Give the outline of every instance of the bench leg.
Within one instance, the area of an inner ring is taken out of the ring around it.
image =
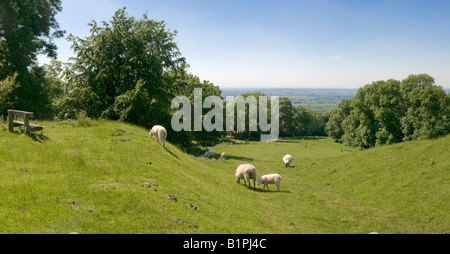
[[[24,129],[25,133],[30,132],[29,119],[29,117],[26,113],[24,116]]]
[[[8,124],[9,132],[13,132],[13,126],[14,128],[13,123],[13,115],[9,110],[8,113]]]

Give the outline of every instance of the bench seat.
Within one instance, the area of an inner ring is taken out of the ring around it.
[[[14,127],[19,126],[24,126],[24,122],[20,121],[18,121],[14,120],[13,123],[13,125]]]
[[[32,124],[31,124],[29,124],[29,127],[32,129],[29,131],[33,131],[31,132],[36,131],[42,130],[46,127],[45,126]]]
[[[46,127],[45,126],[33,124],[29,124],[29,131],[34,132],[32,131],[37,131],[42,130]],[[15,127],[19,126],[23,126],[26,124],[22,121],[18,121],[14,120],[13,122],[13,126]]]

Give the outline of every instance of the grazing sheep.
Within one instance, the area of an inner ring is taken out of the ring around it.
[[[211,158],[215,156],[215,152],[213,150],[209,150],[202,156],[209,158]]]
[[[222,153],[221,156],[222,159],[226,159],[226,153]]]
[[[150,137],[153,137],[151,136],[155,135],[155,139],[157,143],[158,142],[158,138],[159,140],[160,138],[161,142],[163,148],[165,146],[165,142],[167,137],[167,132],[165,128],[159,125],[156,125],[152,127],[153,128],[149,130]]]
[[[256,185],[255,187],[256,179],[256,168],[254,165],[248,164],[242,164],[237,167],[237,168],[235,176],[236,177],[236,181],[239,185],[240,183],[240,179],[244,179],[244,184],[246,187],[246,182],[250,183],[249,184],[249,188],[250,186],[251,188],[250,179],[253,179],[254,186],[254,190],[256,190]]]
[[[267,175],[263,175],[262,177],[258,178],[258,185],[263,184],[263,192],[265,188],[267,185],[267,190],[269,191],[268,183],[269,184],[275,184],[277,187],[277,191],[279,191],[279,186],[282,178],[280,175],[276,174],[271,174]]]
[[[283,158],[283,162],[284,162],[286,168],[292,163],[293,159],[293,158],[290,154],[286,154]]]

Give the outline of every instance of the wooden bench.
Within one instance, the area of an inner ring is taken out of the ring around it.
[[[34,118],[34,114],[33,112],[29,112],[16,110],[8,109],[8,127],[10,132],[13,132],[13,127],[18,126],[24,126],[24,131],[27,132],[32,132],[42,130],[46,127],[45,126],[32,124],[29,123],[29,118]],[[18,121],[14,120],[14,115],[24,117],[24,121]]]

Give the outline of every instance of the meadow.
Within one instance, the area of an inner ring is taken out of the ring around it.
[[[114,121],[86,120],[82,121],[38,121],[47,127],[41,132],[25,134],[16,128],[14,133],[9,132],[3,123],[0,127],[0,233],[45,234],[49,233],[64,234],[75,232],[82,234],[133,234],[137,233],[154,234],[364,234],[372,232],[383,234],[442,234],[450,231],[450,180],[449,136],[433,140],[408,142],[362,150],[348,147],[324,137],[306,137],[295,139],[282,139],[278,142],[264,143],[254,141],[235,144],[225,142],[203,149],[214,149],[217,158],[208,159],[190,154],[171,144],[169,136],[165,149],[148,136],[148,130],[141,127]],[[262,192],[262,185],[256,186],[256,191],[236,182],[234,175],[237,165],[248,162],[256,166],[258,175],[278,172],[283,178],[278,193],[272,184],[269,192]],[[290,167],[285,168],[281,158],[287,153],[295,158]],[[223,151],[228,155],[226,160],[218,158]]]

